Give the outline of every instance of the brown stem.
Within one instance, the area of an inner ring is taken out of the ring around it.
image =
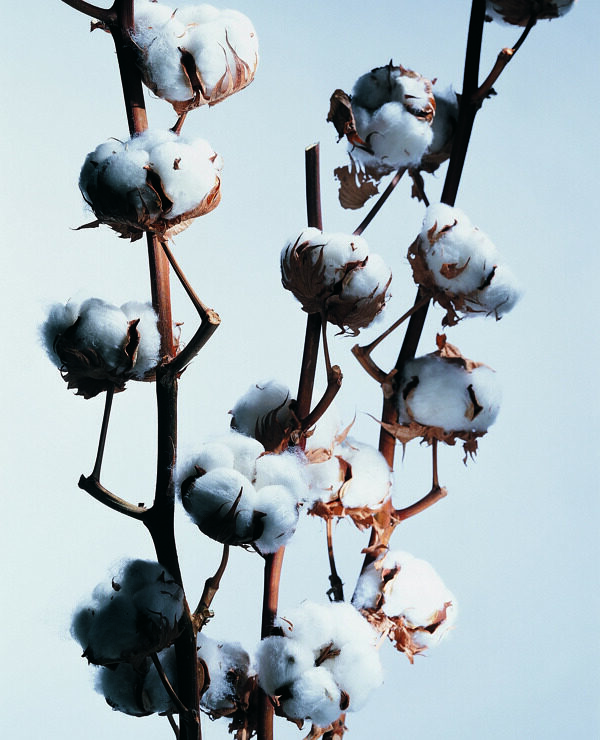
[[[201,598],[194,614],[197,630],[200,631],[212,616],[210,609],[211,604],[220,586],[220,583],[228,562],[229,554],[229,545],[225,544],[223,547],[223,551],[220,564],[214,576],[210,577],[206,580]]]
[[[180,135],[182,128],[187,116],[187,111],[185,111],[181,114],[180,114],[175,124],[171,129],[172,132],[178,135]]]
[[[447,493],[446,489],[438,486],[433,488],[428,494],[418,501],[410,506],[402,509],[396,510],[393,515],[396,523],[403,521],[424,511],[445,497],[446,497]]]
[[[355,235],[361,235],[375,217],[391,194],[406,171],[406,167],[401,167],[396,173],[384,191],[366,216],[353,233]]]
[[[109,387],[106,392],[105,404],[101,428],[95,464],[91,476],[97,480],[99,480],[105,447],[110,416],[113,398],[114,396],[114,387]]]
[[[166,716],[173,731],[177,740],[179,739],[180,735],[178,726],[173,717],[171,713],[167,713]]]
[[[530,18],[524,30],[518,40],[512,48],[505,48],[500,51],[493,67],[484,82],[480,85],[473,97],[473,103],[479,103],[489,96],[496,81],[522,45],[537,21],[537,17],[533,14]]]
[[[108,24],[114,21],[116,17],[114,9],[114,6],[108,9],[95,6],[94,5],[83,0],[61,0],[67,5],[80,12],[93,18]]]
[[[330,568],[330,574],[329,579],[331,586],[327,593],[331,601],[340,602],[344,601],[343,583],[337,571],[335,561],[333,547],[332,519],[328,518],[326,521],[327,545]]]
[[[323,415],[330,406],[341,387],[343,377],[339,366],[334,365],[328,374],[328,384],[322,397],[312,410],[301,422],[303,431],[310,429]]]
[[[157,671],[161,681],[170,698],[181,713],[186,713],[188,710],[182,703],[172,686],[155,651],[150,656]]]
[[[316,143],[306,148],[305,153],[305,181],[307,212],[307,223],[309,227],[314,227],[322,230],[322,217],[320,187],[320,177],[319,173],[320,163],[320,152],[319,143]]]
[[[164,361],[170,361],[175,355],[175,350],[173,334],[173,325],[171,309],[169,263],[166,255],[157,236],[148,232],[147,235],[148,254],[152,299],[152,305],[158,317],[158,326],[161,337],[161,355]]]
[[[108,507],[120,513],[136,519],[143,520],[149,511],[142,505],[136,506],[120,498],[102,486],[92,473],[90,477],[81,476],[78,483],[78,487],[88,493],[94,498]]]

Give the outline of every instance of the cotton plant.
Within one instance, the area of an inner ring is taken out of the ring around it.
[[[96,216],[97,222],[91,225],[107,224],[121,236],[133,240],[140,239],[147,230],[167,238],[187,228],[194,219],[215,209],[220,202],[221,192],[220,188],[222,160],[206,140],[199,138],[189,139],[170,130],[153,129],[136,134],[125,141],[111,139],[99,145],[87,155],[80,173],[79,186],[84,199]]]
[[[352,605],[345,603],[320,604],[308,601],[277,619],[275,627],[279,633],[263,639],[255,652],[259,685],[268,695],[275,697],[284,716],[297,721],[309,720],[319,727],[327,727],[336,721],[343,712],[359,710],[364,706],[372,692],[380,686],[383,680],[382,669],[376,647],[377,639],[376,632]]]
[[[492,316],[499,320],[516,305],[522,294],[521,287],[508,267],[502,263],[498,250],[489,237],[471,222],[467,215],[460,209],[441,203],[431,205],[426,209],[421,231],[409,249],[408,256],[415,282],[445,308],[447,312],[442,324],[453,325],[463,317]]]
[[[120,573],[113,577],[110,586],[100,585],[94,592],[90,603],[81,607],[74,615],[72,626],[73,635],[83,648],[83,656],[91,663],[98,665],[109,665],[126,662],[135,665],[151,654],[161,651],[170,645],[179,634],[179,623],[184,611],[184,595],[182,589],[160,563],[136,559],[127,562]]]
[[[202,709],[214,718],[223,717],[231,717],[248,709],[249,702],[256,683],[256,673],[252,658],[239,642],[220,641],[212,638],[202,632],[197,635],[197,654],[208,672],[209,678],[208,685],[202,693],[200,702]]]
[[[224,544],[235,545],[251,545],[262,554],[272,553],[290,541],[296,529],[299,516],[299,507],[306,495],[306,486],[298,457],[293,453],[266,453],[262,444],[255,439],[232,431],[231,433],[201,446],[196,453],[183,463],[180,471],[182,503],[192,520],[204,534]]]
[[[439,644],[455,626],[457,614],[457,604],[454,596],[445,585],[435,570],[428,562],[403,551],[390,550],[363,570],[357,582],[351,602],[378,631],[389,637],[399,651],[404,652],[412,663],[415,655]]]
[[[135,0],[135,23],[131,36],[137,51],[137,58],[144,82],[155,95],[171,103],[176,112],[183,113],[202,105],[215,105],[250,84],[254,78],[259,59],[257,34],[249,18],[237,10],[220,9],[208,4],[200,4],[173,7],[153,0]]]
[[[295,296],[307,313],[320,313],[331,323],[339,327],[341,331],[356,334],[363,328],[370,325],[383,309],[388,298],[388,290],[391,280],[391,272],[379,255],[370,252],[368,244],[363,237],[338,233],[327,233],[313,227],[308,227],[286,244],[281,253],[281,270],[283,286]]]
[[[231,417],[231,428],[241,433],[254,438],[261,442],[266,450],[279,452],[287,447],[292,433],[296,431],[298,423],[293,410],[293,401],[289,388],[276,380],[270,379],[253,384],[247,390],[236,402],[230,411]]]
[[[131,301],[119,307],[98,298],[90,298],[80,303],[71,300],[65,304],[57,303],[50,307],[47,318],[41,328],[41,339],[49,358],[59,369],[69,388],[75,388],[78,394],[90,399],[105,390],[123,391],[128,380],[144,380],[153,378],[153,372],[160,360],[160,336],[157,326],[157,316],[150,304]]]

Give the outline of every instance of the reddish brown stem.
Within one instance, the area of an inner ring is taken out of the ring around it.
[[[411,506],[398,510],[394,511],[394,519],[398,522],[400,522],[421,513],[442,499],[446,497],[447,493],[446,489],[438,486],[433,488],[428,494]]]
[[[120,498],[101,485],[92,473],[89,477],[81,476],[78,483],[78,487],[90,494],[94,498],[108,507],[120,513],[136,519],[143,520],[149,511],[142,505],[136,506]]]
[[[114,393],[114,387],[110,387],[106,392],[105,404],[97,452],[94,467],[91,476],[99,481],[106,442],[109,421]]]
[[[218,568],[215,574],[206,580],[202,595],[194,614],[198,631],[201,630],[211,617],[210,607],[215,596],[220,586],[220,583],[228,562],[229,556],[229,545],[225,544],[223,547],[222,557]]]
[[[114,9],[114,6],[108,9],[101,8],[94,5],[83,0],[62,0],[65,4],[82,13],[105,23],[109,24],[114,21],[116,17]]]

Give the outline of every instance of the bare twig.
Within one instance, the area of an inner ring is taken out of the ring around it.
[[[96,6],[83,0],[61,0],[67,5],[80,12],[93,18],[108,24],[114,22],[116,18],[114,7],[107,9]]]
[[[114,387],[109,387],[106,392],[105,404],[99,440],[96,459],[91,476],[97,480],[99,480],[105,447],[109,421],[114,393]]]
[[[328,381],[327,386],[323,395],[319,401],[308,415],[301,420],[302,430],[306,431],[316,423],[330,406],[341,387],[343,375],[339,366],[334,365],[328,374]]]
[[[366,216],[353,233],[355,235],[361,235],[372,221],[387,200],[406,171],[406,167],[400,167],[384,191]]]
[[[194,613],[194,619],[198,631],[200,631],[212,616],[210,609],[211,604],[220,586],[220,583],[228,562],[229,554],[229,545],[225,544],[223,550],[221,561],[215,574],[207,579],[198,605]]]
[[[150,510],[143,506],[136,506],[120,498],[101,485],[97,479],[92,475],[88,477],[81,476],[78,483],[78,487],[90,494],[94,498],[108,507],[120,513],[136,519],[143,520]]]
[[[185,713],[188,711],[184,704],[182,703],[167,677],[161,664],[157,654],[154,651],[150,656],[157,671],[163,685],[169,696],[180,712]]]
[[[178,740],[180,736],[179,729],[171,713],[167,713],[166,716],[173,731],[177,740]]]
[[[446,489],[438,486],[433,488],[428,494],[418,501],[410,506],[394,511],[393,518],[397,523],[403,521],[424,511],[442,499],[446,497],[447,493]]]

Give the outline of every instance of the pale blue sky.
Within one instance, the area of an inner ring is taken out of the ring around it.
[[[457,204],[491,237],[527,290],[519,306],[501,322],[470,320],[449,331],[449,340],[501,373],[504,405],[475,462],[463,467],[460,448],[442,450],[440,475],[449,498],[395,532],[393,544],[431,562],[457,597],[461,613],[452,638],[413,665],[385,646],[386,685],[359,714],[348,716],[349,739],[546,740],[590,738],[599,734],[598,466],[597,232],[598,4],[582,0],[565,19],[539,24],[497,84],[498,96],[486,102],[477,122]],[[92,294],[118,303],[148,298],[144,247],[117,239],[108,229],[76,232],[73,228],[89,220],[76,185],[83,157],[106,137],[127,135],[112,40],[100,31],[89,35],[89,20],[56,0],[34,0],[5,7],[3,139],[4,270],[0,279],[7,340],[3,451],[4,509],[1,526],[9,588],[2,612],[4,735],[16,739],[81,737],[157,740],[173,736],[164,718],[134,719],[111,711],[91,688],[91,673],[69,635],[70,611],[122,556],[151,557],[151,543],[143,527],[106,509],[76,488],[79,474],[91,472],[103,400],[85,401],[69,392],[36,340],[46,304]],[[228,410],[250,383],[270,376],[296,387],[305,316],[279,283],[279,252],[288,236],[304,227],[304,146],[321,141],[324,224],[329,230],[354,230],[362,215],[341,211],[331,172],[346,156],[326,118],[330,94],[337,86],[349,90],[357,76],[392,59],[460,90],[469,1],[403,0],[366,4],[355,0],[293,3],[239,1],[234,7],[251,16],[260,37],[261,61],[254,84],[227,102],[190,115],[186,131],[207,138],[224,159],[222,204],[175,240],[176,255],[200,296],[223,316],[223,325],[181,381],[180,436],[183,449],[228,427]],[[132,384],[116,398],[106,463],[106,485],[131,501],[150,501],[153,484],[153,387]],[[403,182],[365,235],[372,249],[385,257],[394,271],[393,294],[382,327],[402,313],[415,297],[405,251],[420,228],[423,207],[408,198],[409,184]],[[240,551],[233,558],[207,634],[252,645],[259,633],[261,566],[258,557]],[[281,599],[284,608],[306,597],[321,599],[328,586],[323,526],[304,520],[286,556]],[[365,412],[378,414],[381,394],[349,353],[354,340],[332,337],[332,356],[345,373],[340,405],[348,420],[357,413],[356,436],[375,445],[378,431]],[[178,521],[183,566],[192,603],[220,555],[181,515]],[[396,467],[396,501],[408,504],[428,491],[429,453],[414,441]],[[338,558],[348,592],[357,574],[365,539],[344,522],[337,530]],[[482,70],[488,71],[500,48],[517,40],[513,28],[486,25]],[[195,316],[181,291],[176,290],[173,311],[190,337]],[[170,126],[175,120],[168,104],[149,100],[150,124]],[[442,313],[432,310],[419,351],[432,351]],[[225,727],[206,721],[204,738],[225,738]],[[280,723],[277,740],[303,737],[292,725]],[[389,342],[378,357],[384,365],[395,355],[400,337]],[[438,198],[444,173],[426,182],[430,200]]]

